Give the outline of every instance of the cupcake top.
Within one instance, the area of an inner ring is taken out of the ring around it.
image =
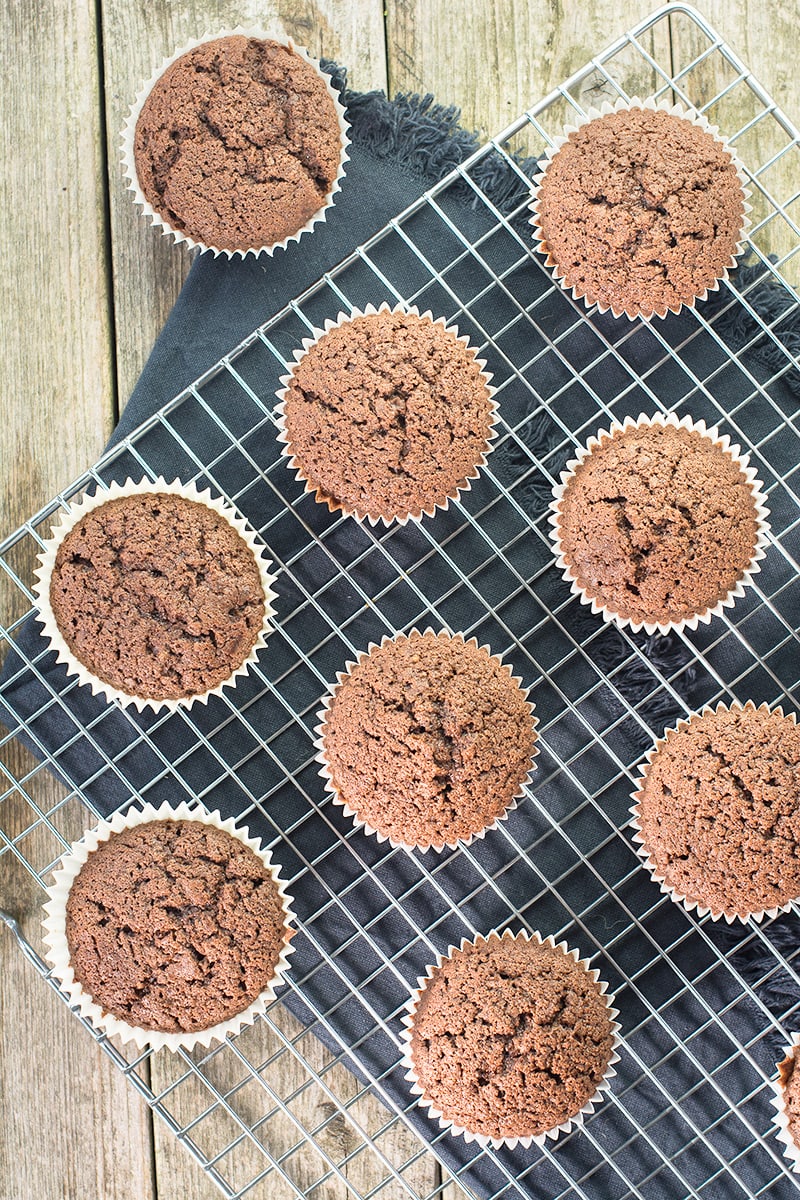
[[[116,497],[86,513],[66,534],[57,551],[48,594],[56,624],[73,655],[94,675],[127,695],[157,700],[179,699],[202,694],[222,684],[247,658],[259,638],[265,617],[266,600],[256,557],[234,527],[218,511],[180,495],[153,492]]]
[[[425,983],[411,1021],[410,1050],[413,1072],[423,1095],[450,1122],[474,1134],[493,1139],[538,1136],[573,1118],[594,1097],[613,1058],[614,1030],[611,1011],[600,987],[582,963],[559,947],[494,934],[452,952]]]
[[[699,431],[671,425],[643,424],[601,435],[599,444],[574,468],[558,505],[556,529],[567,568],[584,594],[618,617],[642,624],[676,622],[706,613],[729,595],[754,559],[758,536],[757,508],[751,484],[739,464],[719,445]]]
[[[732,156],[713,135],[686,118],[664,110],[634,107],[602,115],[573,131],[549,162],[538,191],[538,226],[549,261],[567,289],[575,288],[577,296],[630,316],[663,314],[695,299],[721,278],[734,257],[744,224],[744,193]]]
[[[800,896],[800,730],[790,716],[751,705],[707,711],[676,730],[669,730],[644,771],[644,778],[637,796],[640,839],[655,872],[669,888],[717,914],[745,915],[779,907]]]
[[[270,246],[298,232],[325,203],[336,178],[343,150],[338,114],[325,83],[313,66],[290,47],[274,41],[233,35],[202,43],[181,56],[156,80],[139,114],[134,135],[134,160],[139,187],[155,211],[173,228],[217,249],[240,250]]]
[[[66,937],[75,978],[105,1011],[135,1027],[168,1032],[205,1030],[244,1011],[271,982],[288,934],[279,887],[265,864],[252,849],[226,831],[196,820],[156,820],[114,833],[91,852],[72,883],[66,906]]]
[[[384,309],[339,323],[313,343],[292,370],[284,398],[285,439],[294,465],[329,507],[375,519],[418,517],[455,495],[477,472],[488,446],[493,418],[492,397],[473,350],[440,323],[414,313]]]
[[[800,1045],[795,1045],[791,1053],[778,1066],[778,1084],[782,1097],[784,1109],[788,1122],[787,1131],[797,1147],[800,1151],[800,1072],[797,1068],[800,1057]]]
[[[362,657],[335,689],[323,726],[322,757],[334,792],[366,826],[399,844],[422,847],[451,845],[488,827],[508,808],[531,768],[536,738],[535,723],[524,692],[505,666],[485,650],[459,636],[414,632],[408,637],[398,637]]]

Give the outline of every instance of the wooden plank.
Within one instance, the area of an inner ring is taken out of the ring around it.
[[[706,53],[714,44],[692,17],[677,10],[670,18],[674,68],[686,95],[695,106],[708,105],[708,118],[733,139],[737,150],[747,168],[755,173],[789,144],[789,137],[774,117],[765,115],[764,102],[747,80],[740,80],[719,49]],[[722,0],[704,0],[702,7],[705,18],[795,124],[800,123],[800,107],[796,86],[796,72],[789,49],[797,35],[797,13],[790,6],[761,4],[748,0],[732,5]],[[800,229],[800,150],[795,146],[759,176],[764,190],[755,189],[751,195],[753,240],[763,254],[788,255],[797,249],[800,239],[781,214],[776,215],[775,203],[788,206],[788,214]],[[800,282],[800,254],[795,254],[782,268],[784,277],[796,287]],[[735,136],[754,120],[752,127]],[[703,61],[694,63],[703,54]]]
[[[0,365],[0,410],[4,419],[0,452],[0,531],[11,531],[97,457],[115,420],[108,303],[103,152],[100,126],[98,53],[94,5],[82,0],[43,0],[36,4],[3,5],[0,15],[0,40],[5,49],[8,82],[0,118],[3,217],[0,242],[4,266],[4,350]],[[11,936],[0,934],[0,1092],[4,1116],[0,1129],[0,1195],[12,1200],[22,1197],[99,1196],[113,1200],[153,1196],[149,1117],[123,1077],[22,957]],[[19,860],[6,853],[0,865],[0,901],[18,917],[27,935],[39,944],[41,889]],[[19,852],[38,869],[58,854],[58,842],[40,826],[26,834],[32,809],[18,796],[3,802],[0,819],[7,835],[20,834]],[[47,810],[62,798],[54,779],[41,772],[27,785],[34,801]],[[24,611],[25,601],[3,571],[0,575],[0,610],[4,619]],[[79,836],[85,821],[77,808],[67,806],[54,818],[66,837]],[[29,584],[35,560],[30,542],[15,553],[13,566]],[[18,775],[30,771],[34,763],[18,748],[4,751],[7,768]]]
[[[7,343],[2,372],[2,527],[12,528],[96,457],[111,423],[113,382],[110,351],[94,12],[86,0],[37,4],[34,20],[7,5],[0,17],[0,33],[12,50],[17,78],[6,99],[2,120],[7,290]],[[147,1109],[4,937],[0,939],[0,990],[4,1039],[0,1075],[9,1114],[0,1139],[4,1175],[0,1195],[153,1197]],[[198,31],[250,21],[278,22],[300,42],[350,64],[352,85],[364,88],[384,84],[382,6],[338,0],[265,6],[190,1],[181,6],[106,0],[103,17],[109,170],[113,219],[114,290],[120,395],[126,398],[184,276],[189,256],[154,234],[129,203],[118,165],[118,130],[132,94],[164,54]],[[395,0],[387,5],[391,89],[432,90],[441,102],[462,102],[465,124],[493,133],[656,4],[637,0],[561,6],[538,0]],[[747,0],[733,7],[721,0],[704,0],[704,10],[794,118],[791,14]],[[162,1126],[157,1127],[159,1197],[210,1200],[219,1193]],[[331,1117],[318,1137],[332,1154],[343,1157],[358,1148],[350,1127],[317,1093],[303,1109],[305,1091],[298,1099],[299,1118],[312,1130]],[[21,867],[6,869],[2,898],[12,895],[32,937],[36,932],[36,889]],[[363,1194],[383,1178],[365,1154],[356,1154],[346,1171]],[[52,838],[39,828],[19,845],[34,862],[47,862],[54,854]],[[225,1055],[207,1069],[222,1090],[240,1082],[235,1062]],[[243,1119],[256,1122],[263,1091],[258,1084],[236,1092]],[[61,798],[56,784],[38,778],[30,784],[39,802],[49,807]],[[1,819],[14,834],[24,829],[22,806],[5,802]],[[158,1055],[153,1079],[162,1088],[174,1078],[175,1060]],[[175,1101],[188,1113],[204,1096],[190,1080]],[[673,54],[690,54],[693,45],[672,17]],[[387,1117],[379,1105],[363,1116],[360,1098],[353,1110],[374,1131]],[[284,1057],[279,1071],[290,1095],[303,1081]],[[295,1178],[312,1183],[318,1164],[297,1156]],[[353,1098],[353,1078],[343,1071],[335,1090],[344,1099]],[[629,90],[636,79],[635,56],[619,63]],[[79,832],[80,812],[69,810],[59,828]],[[302,1048],[320,1070],[327,1061],[320,1046]],[[415,1148],[401,1141],[389,1156],[400,1164]],[[336,1181],[314,1192],[319,1198],[343,1194]],[[17,1154],[36,1130],[36,1155]],[[22,554],[17,568],[29,580],[33,561]],[[268,1180],[253,1196],[277,1194]],[[4,618],[13,599],[1,594]],[[464,1195],[454,1184],[448,1197]]]
[[[477,129],[485,138],[502,130],[521,113],[569,77],[619,35],[658,6],[647,0],[601,0],[593,4],[553,4],[545,0],[442,0],[434,6],[423,0],[395,0],[387,5],[387,30],[391,91],[432,92],[440,102],[460,105],[464,127]],[[634,91],[651,78],[642,56],[627,54],[616,66],[629,90]],[[658,31],[662,40],[666,38],[666,25]],[[595,98],[601,96],[594,78]]]
[[[192,261],[186,249],[157,234],[139,214],[124,183],[118,157],[118,136],[132,97],[165,56],[192,37],[242,24],[293,37],[314,55],[330,57],[347,64],[350,85],[363,90],[386,87],[383,18],[380,0],[322,0],[318,3],[212,3],[196,0],[179,7],[163,2],[139,7],[128,0],[103,0],[103,22],[113,257],[114,299],[119,393],[128,397]],[[154,1134],[159,1196],[195,1200],[209,1200],[219,1194],[216,1185],[195,1165],[164,1124],[156,1119]],[[247,1138],[218,1165],[223,1177],[241,1184],[267,1165],[263,1155]],[[217,1112],[193,1133],[198,1148],[207,1156],[220,1151],[242,1132],[227,1115]],[[184,1081],[176,1098],[177,1120],[187,1120],[209,1104],[209,1093],[196,1078]],[[231,1102],[244,1123],[257,1121],[264,1092],[253,1086],[237,1090]],[[313,1151],[307,1149],[294,1155],[288,1173],[301,1186],[312,1182],[320,1168]],[[237,1083],[235,1062],[223,1053],[209,1063],[209,1076],[224,1091]],[[320,1092],[309,1088],[298,1104],[299,1117],[307,1128],[319,1125]],[[152,1087],[159,1091],[173,1081],[174,1062],[160,1054],[152,1061]],[[285,1055],[281,1064],[288,1083],[298,1088],[302,1082],[302,1068]],[[334,1180],[317,1190],[320,1200],[344,1195],[344,1186]],[[272,1175],[262,1195],[281,1194],[279,1182]],[[416,1138],[407,1134],[407,1157],[417,1150]],[[430,1159],[425,1171],[432,1185],[434,1165]],[[272,1121],[272,1136],[277,1136],[278,1121]],[[342,1086],[350,1077],[341,1070]]]
[[[0,1130],[0,1196],[12,1200],[27,1196],[58,1197],[102,1196],[106,1200],[128,1200],[132,1194],[145,1200],[155,1196],[150,1122],[147,1110],[118,1069],[20,954],[8,933],[0,938],[0,1094],[4,1115]],[[2,805],[2,826],[6,837],[15,838],[19,854],[38,872],[57,858],[64,846],[42,822],[30,827],[35,815],[29,803],[17,794]],[[20,860],[8,853],[2,858],[2,902],[16,915],[29,939],[41,954],[41,888]],[[68,842],[81,836],[91,818],[75,798],[58,807],[66,791],[42,769],[27,786],[29,795],[43,811],[53,810],[50,820]],[[33,759],[20,746],[0,751],[5,766],[20,779],[35,767]]]
[[[238,26],[259,27],[294,39],[313,55],[329,57],[348,64],[350,85],[364,90],[386,86],[383,22],[380,0],[305,0],[301,3],[257,2],[233,3],[228,0],[192,0],[179,6],[163,0],[138,6],[129,0],[102,0],[103,39],[113,262],[114,303],[119,394],[123,403],[128,398],[179,291],[191,263],[191,252],[154,230],[133,203],[121,170],[119,147],[120,133],[135,94],[169,54],[192,38]]]

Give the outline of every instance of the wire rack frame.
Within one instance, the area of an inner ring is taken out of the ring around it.
[[[23,629],[32,605],[30,579],[18,568],[42,543],[54,515],[76,491],[128,474],[158,474],[165,444],[185,477],[206,482],[245,512],[271,550],[285,603],[276,635],[246,684],[199,715],[132,720],[125,745],[109,745],[104,705],[53,748],[38,732],[48,714],[69,714],[70,688],[53,688],[42,653],[25,662],[48,696],[23,732],[46,764],[59,770],[79,745],[95,752],[96,768],[49,808],[36,801],[39,764],[14,776],[6,766],[1,799],[25,810],[13,831],[0,830],[0,849],[41,887],[66,844],[67,817],[96,818],[98,788],[119,788],[130,801],[157,799],[180,784],[210,806],[221,796],[258,829],[306,896],[302,934],[311,966],[288,982],[299,1024],[276,1002],[257,1026],[266,1039],[245,1032],[204,1054],[172,1056],[153,1087],[153,1063],[99,1036],[105,1050],[227,1196],[352,1194],[433,1197],[451,1178],[482,1195],[546,1195],[562,1200],[795,1196],[797,1190],[770,1130],[768,1078],[797,1006],[776,1017],[763,1001],[760,985],[781,978],[800,988],[797,951],[778,951],[769,926],[745,925],[735,944],[762,964],[747,980],[731,966],[714,924],[685,915],[643,879],[625,826],[635,767],[659,726],[651,704],[659,697],[683,714],[689,677],[694,705],[737,696],[799,705],[800,689],[798,552],[800,548],[800,427],[770,389],[798,364],[783,338],[786,319],[800,307],[787,277],[800,243],[791,197],[773,195],[769,169],[798,148],[798,134],[737,57],[693,9],[675,4],[642,22],[483,148],[128,438],[0,546],[0,561],[26,609],[1,635],[10,644]],[[626,80],[645,78],[649,95],[688,102],[715,119],[734,95],[750,97],[753,114],[737,129],[720,125],[748,164],[756,205],[749,243],[762,272],[781,285],[786,302],[779,316],[766,319],[757,305],[755,287],[732,284],[727,305],[748,316],[749,340],[733,349],[718,323],[726,308],[691,313],[675,346],[660,326],[592,319],[547,281],[526,297],[530,276],[542,277],[518,211],[502,214],[482,188],[476,168],[490,155],[528,183],[517,149],[534,156],[598,94],[628,96]],[[626,1042],[612,1096],[581,1131],[513,1166],[502,1152],[485,1151],[461,1167],[448,1152],[449,1136],[428,1128],[427,1141],[394,1143],[398,1128],[420,1131],[425,1122],[397,1084],[395,1042],[407,991],[439,950],[500,923],[552,932],[594,957],[617,994]],[[646,640],[612,630],[580,609],[554,570],[544,511],[530,499],[550,488],[575,447],[609,419],[642,408],[706,416],[749,450],[768,491],[774,526],[768,558],[747,597],[710,625],[680,639],[687,655],[659,671]],[[427,624],[462,630],[505,656],[531,687],[541,724],[538,769],[524,805],[489,838],[457,854],[411,856],[378,848],[325,804],[310,745],[320,696],[344,662],[384,634]],[[469,494],[414,530],[372,530],[326,513],[302,494],[275,448],[274,395],[262,381],[282,372],[300,338],[337,313],[380,299],[401,300],[455,320],[494,368],[502,419],[496,448]],[[699,50],[686,64],[663,63],[656,34],[678,18],[690,22]],[[366,1151],[384,1174],[360,1185],[357,1166]],[[174,757],[164,748],[178,721],[185,727],[185,748]],[[764,249],[777,221],[788,248],[775,258]],[[315,1165],[302,1180],[292,1159],[311,1144]],[[447,1168],[437,1178],[422,1168],[428,1143]],[[55,989],[37,950],[14,929],[28,958]],[[130,762],[147,752],[145,782],[131,787]],[[711,68],[726,81],[710,95],[696,93]],[[755,135],[770,148],[758,162],[744,150]],[[356,1036],[342,1036],[354,1002],[361,1017]],[[772,351],[768,373],[751,365],[766,344]],[[310,1088],[321,1098],[311,1119],[301,1105]],[[452,202],[472,195],[474,219]],[[384,1102],[378,1118],[364,1103],[375,1094]],[[600,372],[616,380],[612,397],[598,382]],[[636,697],[624,681],[633,670],[639,682]],[[574,359],[589,329],[590,353]],[[547,437],[531,438],[542,418]],[[345,882],[330,888],[333,868]]]

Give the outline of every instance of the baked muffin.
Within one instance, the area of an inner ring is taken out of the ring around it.
[[[252,533],[231,508],[192,487],[158,484],[125,485],[83,500],[72,509],[45,548],[38,586],[42,623],[68,667],[108,696],[151,704],[185,702],[206,696],[231,680],[253,659],[270,621],[271,580]]]
[[[51,887],[46,926],[50,962],[73,1002],[98,1027],[142,1044],[176,1046],[208,1045],[211,1037],[222,1038],[265,1009],[286,969],[292,932],[289,900],[268,854],[233,823],[182,804],[177,810],[164,806],[104,822],[66,855]]]
[[[421,981],[406,1020],[407,1074],[423,1104],[452,1131],[497,1144],[531,1143],[567,1129],[583,1113],[592,1111],[600,1089],[607,1086],[615,1060],[616,1016],[605,986],[577,955],[547,938],[491,934],[453,950]]]
[[[362,655],[332,690],[318,731],[322,774],[335,799],[369,831],[395,844],[423,849],[453,846],[487,830],[513,806],[533,765],[536,748],[535,720],[525,692],[507,667],[474,640],[427,630],[390,640]]]
[[[632,810],[639,852],[654,877],[677,901],[729,920],[773,913],[800,896],[800,732],[793,716],[748,702],[743,706],[708,708],[666,732],[647,756]]]
[[[703,118],[689,118],[682,110],[632,102],[587,120],[557,144],[537,182],[532,223],[540,248],[561,285],[589,305],[596,303],[618,315],[662,316],[707,295],[735,264],[745,224],[745,195],[737,159]]]
[[[169,228],[208,248],[236,252],[272,247],[297,234],[331,202],[345,156],[346,137],[342,111],[328,80],[306,54],[290,44],[253,36],[229,35],[200,43],[180,55],[150,84],[132,133],[132,176],[143,198]]]
[[[766,513],[763,494],[746,457],[702,422],[641,416],[600,432],[568,467],[554,493],[552,524],[559,564],[581,597],[604,617],[651,632],[709,620],[718,607],[731,605],[764,556]]]
[[[793,1171],[800,1173],[800,1072],[797,1068],[800,1061],[800,1035],[795,1034],[783,1060],[777,1064],[778,1077],[773,1081],[774,1097],[773,1102],[776,1112],[777,1136],[784,1145],[784,1156],[793,1163]]]
[[[305,487],[332,511],[340,510],[375,523],[431,514],[475,479],[488,451],[496,408],[483,366],[465,340],[428,315],[385,307],[348,318],[343,316],[295,356],[297,360],[280,393],[280,438]]]

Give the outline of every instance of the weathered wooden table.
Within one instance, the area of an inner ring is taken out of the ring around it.
[[[4,350],[0,364],[0,535],[10,531],[98,457],[186,275],[191,256],[154,232],[130,203],[119,163],[119,132],[131,98],[166,53],[192,36],[249,22],[284,32],[311,50],[348,64],[351,87],[433,92],[439,101],[462,105],[464,125],[495,133],[629,26],[659,6],[651,0],[564,0],[296,0],[286,3],[102,0],[16,0],[0,10],[6,86],[2,115]],[[198,1198],[218,1195],[215,1189],[18,953],[9,936],[0,936],[0,1079],[3,1119],[0,1123],[0,1195],[8,1200]],[[703,11],[797,124],[800,120],[800,100],[796,91],[797,7],[793,0],[704,0]],[[5,855],[0,898],[30,929],[38,920],[39,893],[34,883]],[[678,52],[687,26],[660,27]],[[13,800],[6,800],[1,826],[10,837],[14,831]],[[438,1167],[428,1155],[418,1168],[434,1187]],[[0,584],[3,617],[18,599]],[[370,1191],[369,1166],[361,1165],[358,1187]],[[323,1195],[344,1193],[343,1184],[334,1182]]]

